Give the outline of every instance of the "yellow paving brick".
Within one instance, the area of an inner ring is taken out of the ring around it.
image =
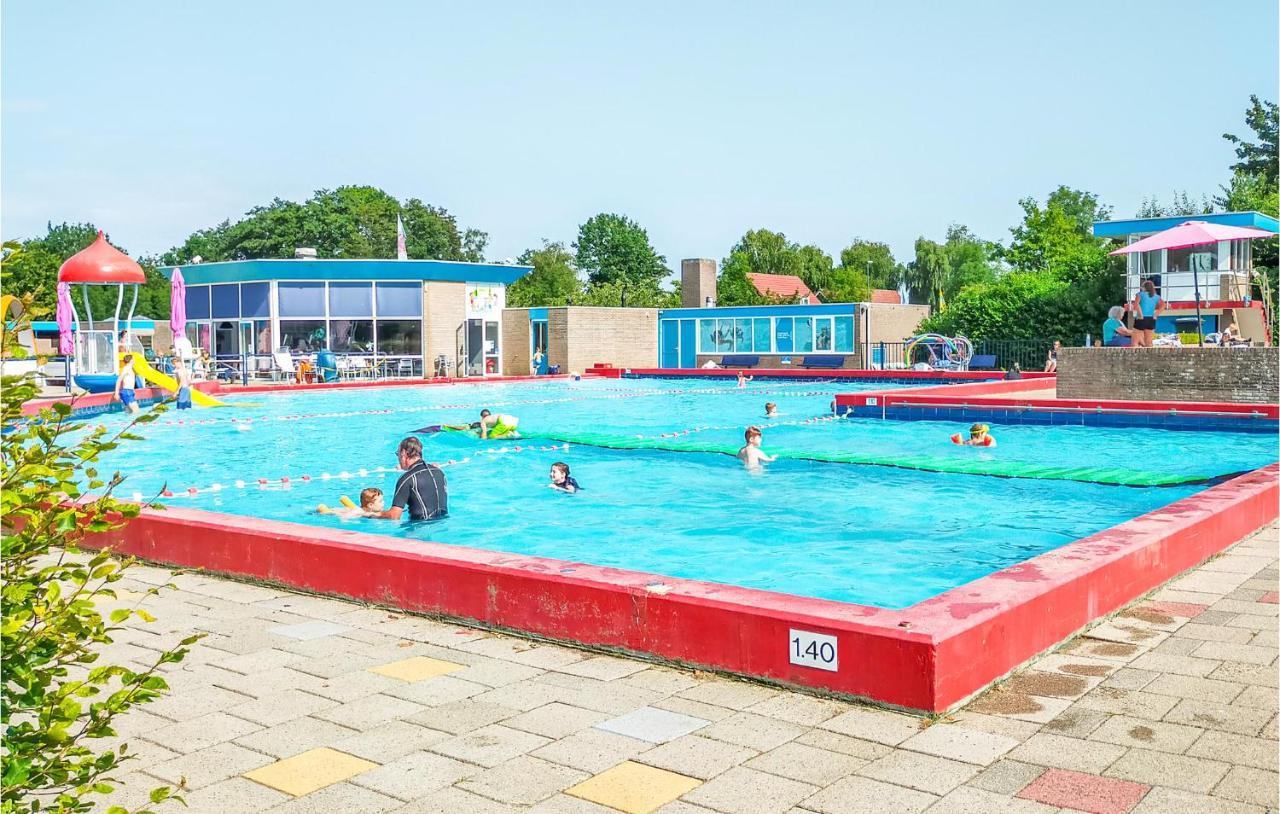
[[[243,777],[297,797],[348,779],[371,769],[377,768],[378,764],[325,747],[313,749],[303,753],[245,773]]]
[[[630,761],[625,761],[565,791],[568,794],[631,814],[647,814],[701,785],[701,781],[694,778]]]
[[[464,669],[464,665],[423,656],[416,656],[393,662],[369,669],[369,671],[388,677],[411,683],[421,681]]]

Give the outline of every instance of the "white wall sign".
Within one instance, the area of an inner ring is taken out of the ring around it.
[[[838,659],[837,638],[833,636],[794,629],[790,629],[788,639],[789,662],[793,664],[834,672],[838,671]]]
[[[505,305],[505,286],[498,284],[485,284],[467,283],[466,317],[470,319],[497,319]]]

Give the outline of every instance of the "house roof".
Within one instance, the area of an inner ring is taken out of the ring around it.
[[[186,285],[197,285],[276,280],[404,280],[453,281],[469,283],[497,283],[510,284],[532,270],[529,266],[437,260],[353,259],[255,259],[238,261],[224,261],[163,267],[159,272],[170,277],[174,268],[181,268]]]
[[[874,289],[872,292],[871,303],[894,304],[901,304],[902,300],[899,292],[895,290],[879,289]]]
[[[821,300],[813,293],[799,276],[762,273],[746,273],[747,277],[760,294],[776,296],[785,299],[797,299],[809,304],[820,304]]]

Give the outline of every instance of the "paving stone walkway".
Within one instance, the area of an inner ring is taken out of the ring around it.
[[[1277,529],[1273,525],[1090,630],[943,720],[926,719],[698,673],[463,628],[380,609],[198,575],[178,576],[179,589],[145,601],[159,621],[127,629],[103,657],[138,664],[193,630],[209,634],[167,674],[174,692],[124,719],[119,732],[137,754],[111,802],[134,807],[159,783],[184,783],[189,812],[385,812],[458,814],[519,811],[600,814],[619,811],[679,814],[1053,812],[1222,812],[1260,814],[1277,810]],[[125,585],[138,592],[169,579],[162,569],[135,567]]]

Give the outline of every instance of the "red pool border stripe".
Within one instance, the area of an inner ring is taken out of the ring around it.
[[[585,371],[585,375],[613,378],[621,378],[625,376],[683,378],[736,378],[739,372],[752,376],[775,378],[802,378],[832,380],[870,380],[901,379],[943,382],[974,382],[998,379],[1004,375],[1001,371],[950,371],[882,370],[803,368],[751,368],[731,367],[711,369],[701,368],[690,369],[684,368],[671,369],[659,368],[626,368],[597,365]],[[1039,372],[1024,372],[1023,376],[1028,379],[1054,378],[1054,374]],[[1045,386],[1041,380],[1040,387]]]
[[[852,695],[910,709],[939,712],[950,708],[1088,624],[1217,553],[1277,517],[1280,464],[1273,464],[902,610],[890,610],[584,564],[186,509],[145,510],[124,528],[96,540],[147,560],[279,583],[288,586],[531,632],[552,638],[655,655],[689,664]],[[834,673],[790,664],[786,646],[792,627],[838,638],[840,670]]]

